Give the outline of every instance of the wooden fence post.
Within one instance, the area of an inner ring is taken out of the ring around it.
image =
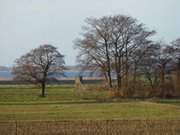
[[[15,135],[18,135],[17,124],[17,119],[15,122]]]

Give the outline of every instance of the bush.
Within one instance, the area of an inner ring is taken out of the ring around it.
[[[162,98],[170,98],[176,96],[174,92],[175,88],[174,90],[174,86],[172,82],[165,82],[164,84],[160,85],[159,90],[159,95],[158,96]]]

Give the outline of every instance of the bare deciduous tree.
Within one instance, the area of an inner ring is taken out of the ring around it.
[[[97,70],[102,72],[107,82],[108,82],[107,71],[107,67],[106,62],[107,62],[106,58],[105,51],[103,48],[99,48],[96,46],[97,42],[96,44],[97,39],[94,39],[96,38],[92,36],[94,35],[84,35],[84,39],[82,40],[76,40],[75,45],[76,43],[76,48],[80,49],[79,55],[77,57],[78,63],[80,63],[82,67],[82,70],[90,69],[94,71],[96,71]]]
[[[28,53],[24,55],[15,61],[15,65],[13,69],[13,72],[15,76],[14,79],[20,80],[29,81],[39,84],[41,84],[42,89],[41,96],[44,97],[45,95],[45,90],[48,77],[48,73],[56,71],[62,71],[64,67],[64,56],[59,52],[58,52],[57,48],[51,45],[43,45],[39,47],[32,50]]]
[[[137,47],[148,43],[149,42],[148,38],[155,34],[155,31],[150,31],[145,28],[143,24],[137,22],[137,20],[131,17],[122,15],[117,15],[115,16],[107,16],[99,18],[91,18],[87,19],[87,25],[84,30],[83,38],[78,40],[78,43],[76,43],[76,47],[80,50],[79,57],[80,58],[82,63],[91,63],[91,65],[95,65],[103,70],[109,81],[109,86],[112,87],[112,82],[111,80],[112,72],[114,72],[116,76],[117,84],[119,90],[121,87],[122,79],[125,75],[126,84],[127,86],[128,79],[129,63],[129,59],[130,55]]]
[[[171,43],[172,45],[173,50],[172,54],[174,63],[175,63],[175,67],[177,67],[175,69],[177,73],[176,74],[177,78],[176,76],[177,80],[177,82],[176,82],[178,86],[177,90],[178,89],[180,89],[180,84],[179,86],[180,82],[180,38],[176,40]]]
[[[109,87],[112,87],[112,81],[111,74],[112,70],[111,68],[111,64],[110,49],[109,51],[110,45],[110,39],[111,29],[109,19],[108,17],[103,17],[99,19],[93,18],[89,18],[85,21],[87,22],[87,26],[84,27],[84,30],[83,39],[79,39],[78,43],[76,43],[76,47],[80,49],[80,51],[81,51],[79,56],[83,59],[88,62],[91,62],[92,65],[99,65],[98,67],[103,70],[104,73],[107,74],[108,81],[109,85]]]
[[[125,82],[127,87],[128,83],[128,74],[130,66],[129,64],[130,64],[129,58],[132,52],[133,53],[136,49],[136,48],[140,47],[140,46],[148,44],[149,42],[148,38],[155,34],[155,31],[150,31],[145,28],[143,24],[139,23],[138,22],[137,20],[129,16],[122,15],[118,15],[110,18],[111,26],[110,24],[112,31],[111,37],[112,47],[112,51],[114,56],[115,69],[117,77],[117,82],[118,88],[121,88],[121,80],[122,76],[125,76]]]
[[[157,64],[159,53],[159,51],[161,47],[159,44],[153,43],[150,45],[149,45],[148,49],[143,57],[140,62],[141,70],[142,70],[144,75],[145,75],[145,77],[149,83],[153,90],[155,87],[156,86],[157,86],[159,82],[158,81],[158,74],[157,70],[158,70]]]
[[[144,58],[148,52],[151,48],[152,43],[151,41],[147,41],[147,43],[137,46],[139,47],[134,48],[133,52],[130,54],[130,58],[128,59],[130,59],[130,63],[131,71],[133,75],[133,83],[136,84],[137,74],[138,76],[138,70],[140,75],[141,74],[142,74],[141,68],[142,62]]]

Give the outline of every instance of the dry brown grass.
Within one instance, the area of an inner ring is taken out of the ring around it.
[[[0,125],[0,134],[3,135],[179,135],[180,131],[180,121],[178,120],[163,120],[159,121],[155,120],[119,120],[93,121],[88,120],[86,121],[29,121],[7,122],[1,122]]]
[[[128,85],[129,86],[124,86],[125,82],[123,82],[121,88],[119,89],[118,90],[115,86],[112,90],[110,94],[110,97],[135,97],[148,98],[153,97],[166,98],[179,97],[180,95],[180,91],[179,87],[180,83],[178,84],[175,80],[177,79],[169,78],[163,84],[159,83],[158,83],[155,85],[151,86],[146,82],[142,80],[136,80],[136,82],[132,81],[134,80],[129,80]]]

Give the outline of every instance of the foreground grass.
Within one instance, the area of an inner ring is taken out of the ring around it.
[[[153,101],[129,100],[118,100],[118,102],[115,102],[110,99],[109,92],[105,91],[75,91],[73,85],[51,86],[47,88],[47,95],[44,99],[40,97],[40,89],[34,86],[26,86],[20,85],[14,86],[0,86],[0,121],[15,120],[79,120],[83,119],[96,120],[115,120],[128,119],[126,120],[135,119],[171,119],[180,119],[180,105],[179,107],[180,100],[157,100]],[[108,100],[108,102],[101,102],[105,100]]]
[[[0,120],[4,120],[2,121],[9,120],[69,120],[86,119],[97,120],[95,119],[101,120],[110,119],[108,120],[117,119],[179,119],[180,117],[180,108],[174,105],[158,104],[157,103],[141,102],[131,103],[133,102],[129,103],[100,103],[78,104],[74,104],[52,105],[1,105],[0,108]]]

